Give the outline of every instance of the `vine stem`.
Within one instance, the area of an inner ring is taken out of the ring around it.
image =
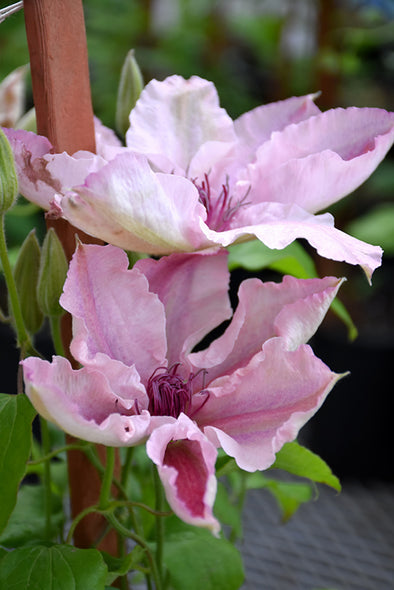
[[[141,537],[129,530],[121,524],[112,512],[105,515],[108,521],[110,522],[114,529],[118,531],[122,536],[130,538],[133,540],[145,550],[150,567],[153,578],[155,582],[156,590],[162,590],[162,584],[157,565],[150,549],[147,543]]]
[[[155,465],[153,465],[153,472],[154,486],[156,501],[155,505],[156,513],[155,519],[156,521],[156,559],[158,572],[162,580],[162,567],[163,553],[164,531],[164,526],[163,517],[159,513],[163,511],[163,491],[161,481],[157,469]]]
[[[17,333],[18,344],[22,351],[27,351],[32,349],[31,341],[25,327],[14,277],[8,255],[6,243],[4,224],[4,215],[0,215],[0,258],[8,291],[12,315],[14,319],[15,328]]]
[[[55,351],[57,355],[65,357],[66,355],[64,347],[62,342],[61,331],[61,317],[55,316],[49,317],[52,338]]]
[[[43,478],[45,501],[45,528],[47,540],[50,540],[51,536],[52,495],[51,490],[51,476],[50,459],[47,458],[44,463],[44,469]],[[44,456],[49,454],[50,446],[50,436],[47,421],[40,415],[40,422],[42,446]]]
[[[99,499],[99,510],[105,510],[108,506],[110,501],[111,493],[111,488],[113,480],[114,475],[115,459],[115,449],[112,447],[106,447],[106,459]]]

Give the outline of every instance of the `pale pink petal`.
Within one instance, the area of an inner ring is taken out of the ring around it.
[[[294,349],[311,338],[322,321],[341,284],[340,280],[332,277],[304,280],[286,276],[281,283],[268,282],[264,283],[257,279],[245,280],[240,286],[238,294],[239,302],[231,322],[223,335],[215,340],[205,351],[189,354],[189,361],[195,369],[204,368],[208,370],[206,377],[209,383],[218,377],[232,372],[248,363],[254,355],[261,351],[262,343],[275,336],[282,336],[288,349]]]
[[[279,203],[262,203],[261,205],[247,206],[239,210],[232,229],[220,232],[209,229],[204,222],[200,221],[200,226],[208,241],[225,247],[233,243],[245,241],[256,237],[269,248],[276,249],[282,249],[298,238],[305,238],[317,251],[323,257],[362,266],[369,280],[374,270],[381,264],[382,251],[380,247],[370,245],[350,236],[334,227],[333,217],[328,213],[317,215],[310,214],[296,205],[286,205]]]
[[[52,363],[31,357],[22,362],[26,392],[36,410],[45,418],[49,420],[71,435],[86,440],[111,446],[132,446],[141,442],[148,436],[151,416],[145,411],[136,416],[132,401],[124,400],[110,387],[105,374],[86,368],[75,371],[64,357],[53,357]],[[130,388],[130,399],[134,396]],[[135,396],[140,394],[138,388]]]
[[[87,175],[100,169],[106,163],[103,158],[89,152],[78,152],[72,157],[65,152],[58,154],[51,153],[52,146],[46,138],[24,130],[4,129],[13,150],[18,177],[19,191],[23,196],[45,209],[50,209],[51,202],[57,193],[64,193],[75,185],[83,183]]]
[[[394,141],[394,114],[380,109],[360,109],[353,107],[346,109],[333,109],[308,119],[296,125],[290,125],[280,132],[273,133],[270,140],[266,142],[258,149],[256,163],[249,166],[249,172],[245,177],[252,182],[252,189],[248,197],[252,202],[271,201],[296,204],[312,213],[326,208],[354,190],[367,179],[383,159]]]
[[[80,245],[71,262],[63,294],[60,300],[62,306],[73,315],[73,340],[71,346],[72,354],[83,364],[94,363],[97,353],[102,353],[129,366],[134,365],[143,380],[148,379],[154,370],[165,363],[166,345],[164,308],[156,295],[150,292],[147,280],[137,269],[128,270],[128,258],[124,252],[112,246]]]
[[[182,413],[175,422],[156,428],[146,443],[147,454],[156,465],[165,490],[167,500],[178,517],[189,524],[208,528],[216,534],[220,531],[220,526],[212,511],[216,493],[215,465],[217,453],[215,448],[202,433],[196,425]]]
[[[168,253],[172,251],[191,251],[199,247],[203,237],[198,227],[199,217],[205,218],[206,214],[204,207],[198,202],[198,193],[193,183],[180,176],[153,173],[145,157],[126,151],[115,158],[98,172],[87,177],[84,184],[62,199],[60,204],[64,215],[72,224],[88,233],[125,249],[145,252],[155,254]]]
[[[225,252],[207,252],[206,253],[186,255],[176,254],[156,260],[149,258],[138,261],[134,267],[139,270],[147,277],[150,290],[158,295],[164,306],[167,320],[166,326],[168,349],[167,356],[170,367],[173,363],[180,361],[204,336],[231,316],[232,312],[228,296],[229,276],[227,265],[227,257]]]
[[[262,352],[254,356],[249,365],[236,371],[233,375],[223,376],[209,386],[209,396],[207,402],[192,415],[210,440],[217,446],[221,446],[227,454],[235,458],[240,468],[250,471],[266,469],[274,462],[276,452],[287,442],[294,440],[299,430],[318,409],[340,376],[331,372],[326,365],[316,358],[308,345],[303,345],[294,351],[287,351],[285,342],[280,338],[273,338],[265,343]]]
[[[115,154],[121,150],[118,149],[123,147],[121,142],[113,130],[107,127],[96,117],[94,117],[95,140],[96,142],[96,153],[101,156],[107,161],[113,158]]]
[[[241,157],[243,162],[253,161],[257,150],[265,141],[269,140],[272,132],[283,130],[288,124],[297,123],[320,113],[320,111],[313,101],[317,96],[313,94],[299,97],[294,97],[281,101],[259,106],[252,110],[243,114],[234,121],[234,127],[238,138],[241,144],[239,156]]]
[[[172,76],[161,82],[153,80],[144,88],[136,105],[130,114],[130,127],[126,134],[126,144],[131,149],[147,155],[152,163],[162,172],[188,174],[189,165],[201,146],[209,141],[232,142],[236,139],[232,120],[220,106],[216,90],[213,84],[196,76],[186,80],[179,76]]]

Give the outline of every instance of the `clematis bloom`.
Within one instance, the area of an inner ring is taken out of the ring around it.
[[[215,463],[218,446],[234,458],[241,468],[250,471],[267,469],[274,461],[276,453],[284,443],[295,438],[299,429],[317,410],[339,377],[315,357],[307,342],[319,325],[338,289],[341,281],[335,278],[301,280],[286,276],[280,285],[252,279],[243,282],[238,292],[239,302],[233,316],[229,301],[226,251],[170,255],[159,260],[142,259],[129,271],[126,253],[113,246],[79,245],[71,262],[60,304],[73,315],[72,354],[83,367],[75,371],[66,358],[54,356],[51,362],[31,357],[22,361],[26,392],[38,412],[72,435],[90,441],[112,446],[130,446],[145,443],[148,455],[157,466],[169,502],[175,513],[186,522],[218,531],[219,525],[212,512],[216,492]],[[213,329],[232,316],[227,329],[205,349],[196,351],[195,346]]]
[[[310,95],[261,106],[244,114],[233,122],[219,102],[214,84],[195,76],[187,80],[179,76],[172,76],[161,82],[153,80],[144,88],[130,116],[130,126],[126,135],[127,148],[121,148],[112,141],[101,146],[100,157],[74,156],[50,154],[50,145],[42,138],[9,132],[17,163],[22,194],[88,233],[125,249],[155,254],[199,250],[213,246],[225,246],[257,237],[270,248],[282,249],[297,238],[305,238],[322,256],[361,265],[369,278],[381,261],[381,249],[362,242],[336,229],[330,213],[317,214],[355,189],[374,171],[394,141],[394,114],[380,109],[358,108],[334,109],[321,113]]]

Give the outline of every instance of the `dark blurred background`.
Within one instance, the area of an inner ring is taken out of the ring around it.
[[[187,77],[196,74],[214,81],[222,104],[233,118],[260,104],[321,90],[317,103],[322,110],[338,106],[379,107],[394,111],[394,0],[198,0],[84,0],[94,111],[107,126],[114,127],[116,93],[122,63],[129,49],[133,47],[146,83],[153,77],[160,79],[175,73]],[[352,371],[335,388],[322,408],[301,433],[301,441],[320,454],[341,478],[394,480],[392,435],[393,391],[390,376],[394,353],[394,160],[390,154],[372,177],[356,192],[331,208],[337,227],[371,243],[380,244],[385,250],[383,266],[375,272],[371,288],[360,268],[315,258],[320,275],[348,276],[349,281],[342,287],[341,298],[351,314],[359,332],[358,338],[350,344],[345,326],[330,312],[312,343],[315,351],[335,372]],[[22,11],[0,25],[0,81],[15,68],[29,62]],[[0,357],[3,392],[14,392],[17,357],[7,332],[2,328]],[[43,230],[42,213],[29,216],[8,215],[7,220],[8,240],[11,248],[17,248],[34,224]],[[28,86],[26,109],[32,106],[31,91]],[[247,274],[236,272],[234,284]],[[271,278],[272,274],[261,272],[261,278]],[[0,1],[0,8],[10,3]]]

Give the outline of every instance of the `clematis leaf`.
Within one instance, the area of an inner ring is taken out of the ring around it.
[[[222,482],[219,482],[217,492],[215,504],[215,514],[222,525],[227,525],[231,527],[232,533],[236,539],[242,537],[242,514],[238,506],[234,502],[232,490],[228,490]]]
[[[4,529],[15,506],[19,484],[25,473],[26,463],[30,454],[31,442],[31,425],[35,412],[28,398],[24,395],[16,395],[0,394],[0,520],[0,532]]]
[[[95,549],[79,549],[66,545],[55,545],[51,547],[41,546],[34,546],[19,548],[7,554],[0,562],[0,587],[16,590],[60,590],[84,590],[91,588],[97,590],[104,590],[107,573],[107,568],[99,551]]]
[[[19,547],[27,543],[26,541],[38,543],[41,542],[47,538],[47,533],[45,527],[45,495],[43,485],[23,485],[19,491],[15,508],[12,513],[7,525],[0,537],[0,544],[6,547],[13,548]],[[62,499],[55,491],[52,495],[51,536],[59,535],[64,518]],[[51,475],[57,477],[56,468],[57,463],[52,463],[51,468]],[[63,490],[67,489],[66,482],[63,486]]]
[[[130,571],[137,568],[136,567],[144,558],[144,550],[138,545],[129,553],[121,558],[117,558],[104,551],[101,552],[103,558],[108,568],[108,572],[106,581],[108,585],[113,582],[117,577],[126,575]]]
[[[164,549],[163,561],[169,572],[171,585],[174,590],[201,590],[238,590],[244,580],[244,575],[241,557],[236,548],[224,538],[218,539],[206,530],[184,526],[178,533],[167,537]]]
[[[289,520],[302,504],[308,502],[312,499],[313,490],[311,484],[300,482],[291,482],[279,481],[275,479],[266,477],[262,472],[256,472],[247,475],[246,486],[247,489],[257,489],[264,488],[272,494],[276,501],[281,511],[283,522]]]
[[[331,487],[340,492],[341,488],[340,482],[323,459],[308,449],[300,445],[296,442],[291,442],[285,444],[276,456],[276,460],[272,467],[284,470],[295,475],[307,478],[318,483],[323,483]]]
[[[365,215],[356,219],[347,225],[346,230],[350,234],[360,239],[369,241],[373,244],[379,243],[387,256],[394,256],[394,234],[393,230],[394,224],[394,203],[388,202],[378,205]]]
[[[294,242],[282,250],[272,250],[259,241],[252,241],[231,246],[228,248],[229,254],[228,262],[230,271],[235,269],[241,267],[249,271],[258,271],[265,268],[269,268],[282,274],[288,274],[302,279],[318,277],[317,271],[314,262],[312,258],[298,242]],[[348,311],[340,300],[337,298],[331,303],[331,309],[346,326],[349,340],[352,341],[357,337],[358,333],[357,329]],[[366,240],[366,237],[357,235],[359,237]]]
[[[294,242],[282,250],[274,250],[269,248],[262,243],[257,241],[252,241],[234,245],[229,247],[229,269],[232,270],[238,267],[241,267],[251,271],[256,271],[265,268],[270,268],[284,274],[289,274],[298,278],[312,278],[317,276],[316,269],[312,258],[298,242]]]

